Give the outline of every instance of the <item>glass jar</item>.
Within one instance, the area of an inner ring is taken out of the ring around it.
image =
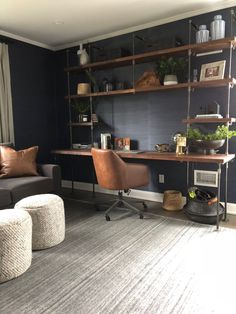
[[[214,19],[211,23],[210,27],[211,35],[211,39],[214,40],[225,38],[225,21],[223,20],[221,15],[217,15],[213,17],[215,18]]]

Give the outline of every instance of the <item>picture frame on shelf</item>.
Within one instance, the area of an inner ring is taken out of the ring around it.
[[[130,150],[130,138],[128,137],[124,137],[126,138],[115,138],[114,142],[115,150]]]
[[[202,64],[201,69],[200,77],[200,81],[206,81],[223,79],[225,70],[226,60],[220,60],[222,61],[211,62],[213,63]]]

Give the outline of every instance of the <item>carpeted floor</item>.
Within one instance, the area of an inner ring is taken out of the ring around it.
[[[146,213],[145,219],[140,220],[137,215],[131,216],[121,212],[112,215],[113,220],[109,222],[105,221],[103,212],[96,212],[88,205],[66,200],[66,220],[67,228],[65,241],[56,247],[42,251],[34,252],[32,266],[27,272],[18,278],[0,285],[0,313],[51,313],[161,313],[167,314],[172,313],[200,314],[217,313],[223,314],[236,313],[235,287],[236,283],[236,231],[231,229],[222,229],[217,233],[213,227]]]

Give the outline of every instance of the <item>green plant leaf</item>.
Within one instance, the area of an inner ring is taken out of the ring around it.
[[[186,74],[187,70],[187,59],[183,57],[169,57],[163,56],[159,58],[156,63],[156,73],[158,77],[163,79],[164,76],[172,74],[177,76]]]
[[[75,111],[79,114],[84,114],[88,112],[90,107],[90,106],[89,102],[84,102],[76,100],[78,99],[73,99],[73,101],[72,105]]]
[[[189,128],[187,134],[187,138],[190,140],[208,140],[206,141],[219,140],[225,139],[228,137],[229,139],[235,136],[236,136],[236,131],[234,130],[228,130],[230,129],[226,126],[224,125],[220,125],[216,128],[215,132],[211,132],[206,134],[202,133],[199,129],[195,128]]]

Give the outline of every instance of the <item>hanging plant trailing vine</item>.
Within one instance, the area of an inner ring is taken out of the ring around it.
[[[95,78],[90,71],[86,70],[85,71],[85,72],[90,81],[91,84],[93,88],[93,92],[98,92],[99,90],[99,88],[97,82]]]

